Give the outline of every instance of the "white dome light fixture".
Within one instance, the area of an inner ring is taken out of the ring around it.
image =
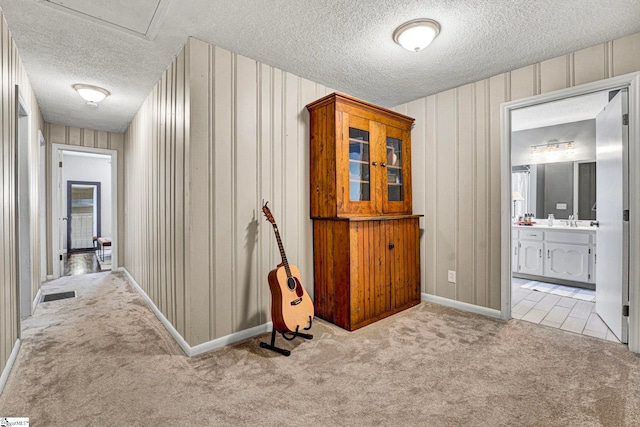
[[[87,101],[87,105],[91,107],[97,107],[98,103],[104,100],[108,96],[110,95],[110,92],[105,89],[96,86],[84,84],[76,84],[72,86],[78,93],[81,97]]]
[[[394,31],[393,36],[394,41],[409,51],[417,52],[427,47],[438,35],[440,31],[440,26],[436,21],[429,19],[414,19],[416,20],[409,21],[401,25]]]

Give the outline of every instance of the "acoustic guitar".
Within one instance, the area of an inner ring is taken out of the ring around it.
[[[296,333],[303,329],[308,330],[311,326],[314,313],[313,303],[303,286],[300,277],[300,273],[297,267],[288,263],[276,222],[266,202],[262,209],[267,220],[272,224],[282,259],[282,263],[268,274],[268,281],[272,297],[272,318],[274,330],[283,333]]]

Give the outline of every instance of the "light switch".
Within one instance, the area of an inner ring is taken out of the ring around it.
[[[448,282],[452,283],[456,283],[456,272],[454,271],[448,270]]]

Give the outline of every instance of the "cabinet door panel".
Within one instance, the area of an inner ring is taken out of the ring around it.
[[[589,248],[585,246],[562,244],[546,243],[546,251],[545,274],[546,276],[578,281],[587,282],[589,278],[588,276],[589,272]]]
[[[595,283],[596,281],[596,249],[595,245],[590,247],[589,262],[589,283]]]
[[[389,269],[392,273],[389,279],[389,286],[392,291],[392,307],[402,306],[406,298],[406,287],[407,277],[403,274],[404,266],[407,265],[406,252],[407,239],[406,226],[405,221],[393,221],[388,221],[392,231],[389,235],[386,249],[389,255],[390,264]]]
[[[385,127],[384,149],[380,164],[383,171],[382,180],[383,211],[386,213],[411,213],[411,186],[410,133],[404,130],[388,126]]]
[[[394,230],[388,243],[387,248],[392,264],[388,267],[392,272],[390,284],[392,292],[392,308],[397,308],[405,306],[420,299],[419,245],[418,241],[419,237],[419,230],[417,220],[410,219],[408,220],[398,220],[390,221]]]
[[[543,258],[542,254],[543,246],[543,242],[527,241],[521,241],[519,245],[519,254],[518,271],[521,273],[539,275],[543,275]]]
[[[343,124],[338,138],[341,142],[339,149],[338,169],[335,176],[338,181],[338,212],[342,214],[365,214],[380,213],[382,201],[379,196],[379,170],[373,164],[377,148],[377,142],[380,138],[380,124],[366,119],[338,111],[339,118],[338,122]]]
[[[391,274],[387,267],[388,261],[387,254],[384,248],[390,230],[384,221],[359,221],[351,223],[350,229],[351,251],[352,264],[351,269],[351,310],[352,316],[351,321],[352,325],[357,325],[372,319],[378,318],[391,309],[390,282]]]

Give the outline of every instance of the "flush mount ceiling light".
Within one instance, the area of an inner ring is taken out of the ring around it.
[[[83,84],[76,84],[72,86],[78,93],[81,97],[87,101],[87,105],[93,107],[97,107],[99,102],[103,101],[110,93],[105,89],[96,86]]]
[[[418,52],[428,46],[440,32],[440,26],[436,21],[429,19],[418,19],[409,21],[401,25],[394,31],[393,36],[394,41],[406,49],[410,51]]]

